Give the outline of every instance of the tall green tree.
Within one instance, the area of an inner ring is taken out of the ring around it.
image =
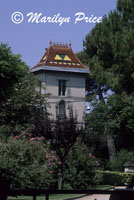
[[[21,57],[18,55],[14,55],[11,50],[12,49],[6,46],[8,45],[2,44],[1,43],[0,50],[0,82],[1,86],[0,93],[0,130],[1,136],[5,136],[6,134],[7,138],[10,134],[17,135],[22,130],[34,124],[35,113],[36,113],[38,112],[36,111],[41,109],[45,102],[45,96],[42,96],[39,89],[40,85],[39,81],[35,79],[34,75],[30,73],[28,68],[25,63],[21,61]]]
[[[91,76],[99,83],[103,85],[107,84],[114,92],[119,93],[125,91],[129,93],[133,92],[133,58],[134,55],[133,50],[133,43],[134,43],[133,39],[134,27],[132,18],[133,14],[133,1],[127,0],[117,1],[117,9],[110,13],[108,17],[104,16],[102,23],[96,25],[94,29],[86,37],[84,43],[84,47],[85,51],[89,56],[89,64],[91,72]]]
[[[129,108],[133,106],[133,102],[134,74],[134,68],[133,64],[134,58],[134,48],[133,50],[134,42],[133,38],[134,32],[134,4],[133,0],[117,0],[117,8],[113,11],[110,12],[108,16],[103,17],[102,23],[96,25],[92,30],[86,37],[83,44],[84,46],[84,51],[88,56],[88,63],[90,70],[90,78],[96,81],[99,86],[100,92],[102,95],[102,101],[99,103],[106,103],[102,111],[103,117],[99,120],[103,128],[103,132],[107,138],[107,144],[109,151],[109,155],[113,160],[115,152],[114,142],[120,144],[120,148],[125,146],[121,146],[123,138],[119,136],[125,136],[132,140],[133,136],[133,116],[132,112]],[[104,101],[103,87],[107,91],[109,90],[111,95],[107,96],[108,100]],[[95,109],[100,106],[98,102],[95,107]],[[122,98],[124,98],[127,103],[122,102]],[[93,112],[97,114],[99,111],[94,110]],[[93,113],[90,113],[90,120]],[[127,111],[125,110],[129,110],[129,117]],[[101,100],[100,96],[98,95],[100,100]],[[116,145],[116,146],[118,150],[118,145]],[[131,99],[131,102],[128,101]],[[125,108],[122,106],[125,105]]]
[[[4,102],[3,101],[10,97],[14,89],[14,84],[17,84],[20,80],[25,74],[27,70],[26,64],[25,63],[21,61],[21,59],[20,55],[14,55],[12,52],[10,47],[9,47],[5,44],[1,44],[0,47],[0,87],[1,85],[0,92],[0,104]]]

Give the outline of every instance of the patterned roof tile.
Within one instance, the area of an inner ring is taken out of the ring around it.
[[[37,68],[41,66],[47,66],[62,67],[77,68],[88,69],[88,67],[82,64],[80,60],[78,58],[74,53],[71,47],[71,42],[69,45],[54,43],[50,42],[50,45],[48,49],[46,49],[46,51],[41,59],[33,68]]]

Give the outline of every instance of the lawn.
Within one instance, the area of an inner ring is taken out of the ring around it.
[[[49,196],[49,200],[61,200],[69,198],[77,197],[81,195],[77,194],[57,194],[55,195],[51,195]],[[15,197],[8,197],[8,200],[33,200],[33,197],[31,196],[18,196],[17,198]],[[41,195],[43,196],[39,196],[35,199],[40,200],[45,200],[45,195]]]

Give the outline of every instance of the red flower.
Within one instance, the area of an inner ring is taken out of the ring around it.
[[[12,139],[15,141],[20,137],[18,136],[16,136]]]
[[[35,138],[31,138],[30,141],[31,142],[35,140]]]

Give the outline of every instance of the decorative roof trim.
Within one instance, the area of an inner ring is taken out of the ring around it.
[[[34,72],[42,70],[49,71],[55,71],[68,72],[83,73],[88,74],[90,71],[87,69],[79,68],[75,68],[61,67],[46,66],[41,66],[37,68],[33,68],[29,70],[32,72]]]
[[[41,66],[50,66],[48,65],[55,67],[63,67],[66,65],[67,68],[79,68],[83,69],[88,70],[88,67],[82,64],[80,60],[78,58],[73,51],[71,47],[71,42],[69,42],[69,46],[67,43],[66,46],[63,42],[63,44],[55,43],[52,44],[51,40],[50,43],[49,48],[46,49],[46,51],[43,56],[40,60],[33,68],[37,68]]]

